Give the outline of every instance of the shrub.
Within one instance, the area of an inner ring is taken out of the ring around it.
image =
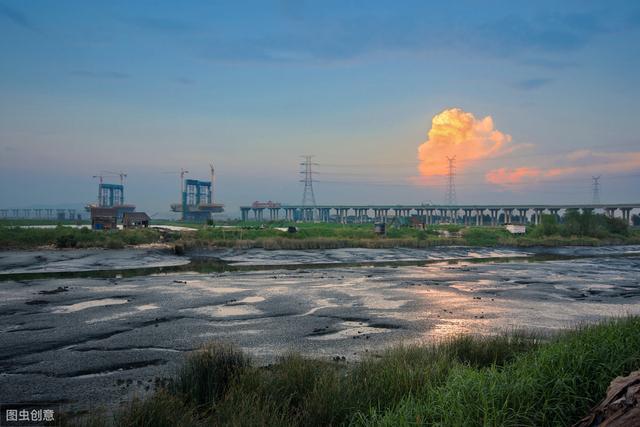
[[[125,243],[124,242],[121,238],[115,237],[111,237],[107,240],[106,244],[106,248],[111,249],[121,249],[125,247]]]
[[[475,228],[470,228],[463,230],[463,236],[467,244],[475,246],[494,246],[499,243],[500,232],[494,229],[482,228],[477,227]]]
[[[226,344],[210,344],[190,355],[169,389],[173,394],[181,395],[184,399],[197,405],[212,404],[217,403],[227,390],[230,384],[242,370],[250,365],[250,359],[234,347]]]
[[[61,248],[72,248],[76,247],[78,243],[76,237],[72,234],[65,234],[57,237],[55,243],[56,247]]]

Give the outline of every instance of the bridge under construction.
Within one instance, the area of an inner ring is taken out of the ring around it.
[[[425,225],[444,223],[456,223],[468,225],[485,225],[494,226],[504,223],[538,224],[543,213],[559,216],[561,212],[573,209],[603,213],[610,217],[619,217],[630,224],[633,210],[640,210],[640,203],[594,204],[539,204],[523,205],[499,204],[485,205],[481,204],[469,205],[323,205],[312,206],[279,204],[271,202],[265,203],[256,202],[250,206],[240,206],[242,220],[273,221],[283,219],[291,221],[302,220],[309,221],[345,223],[386,222],[390,219],[407,218],[416,218]]]

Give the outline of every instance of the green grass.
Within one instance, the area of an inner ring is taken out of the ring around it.
[[[377,425],[435,425],[448,426],[471,425],[544,426],[569,425],[585,415],[596,402],[603,398],[608,384],[615,377],[640,368],[640,317],[630,317],[605,322],[594,326],[585,326],[541,340],[525,334],[515,334],[486,338],[460,337],[432,346],[407,346],[390,349],[381,355],[353,364],[308,359],[292,354],[286,355],[276,364],[266,367],[255,367],[239,351],[226,346],[211,346],[192,354],[170,385],[145,400],[134,400],[115,416],[115,425],[130,426],[196,425],[271,426]]]
[[[182,237],[181,242],[190,247],[225,247],[279,249],[327,249],[347,247],[380,248],[406,247],[419,248],[447,245],[486,246],[520,246],[524,247],[539,246],[585,245],[590,246],[640,243],[640,233],[636,230],[630,230],[626,235],[607,234],[600,237],[565,235],[546,235],[539,232],[539,228],[532,226],[526,235],[520,236],[512,235],[502,227],[464,227],[457,225],[430,226],[424,230],[407,227],[389,228],[386,236],[375,235],[372,224],[298,224],[299,231],[295,233],[286,233],[275,229],[276,226],[287,226],[283,223],[263,228],[256,226],[248,226],[235,228],[207,227]],[[458,234],[444,235],[444,230]]]
[[[188,248],[201,247],[220,247],[282,249],[328,249],[350,247],[373,248],[390,248],[399,247],[420,248],[447,245],[484,246],[540,246],[636,244],[640,243],[640,230],[629,229],[622,234],[608,233],[592,236],[567,234],[566,229],[554,228],[559,234],[547,234],[550,227],[530,226],[525,236],[514,236],[501,227],[465,227],[458,225],[446,225],[430,226],[423,230],[407,227],[389,227],[386,236],[375,235],[373,224],[296,223],[299,230],[296,234],[279,231],[275,227],[285,227],[292,224],[285,222],[276,222],[263,227],[255,223],[237,223],[235,228],[196,225],[196,231],[182,232],[160,232],[156,230],[132,230],[102,231],[80,230],[61,226],[51,229],[33,229],[16,227],[0,221],[0,248],[29,248],[51,245],[59,247],[100,247],[118,249],[126,246],[150,243],[175,242]]]
[[[93,231],[87,228],[77,229],[60,225],[59,227],[42,229],[38,228],[25,228],[9,226],[0,226],[0,248],[6,249],[11,248],[24,249],[50,245],[60,248],[71,248],[100,247],[114,249],[119,249],[129,245],[135,245],[158,242],[162,233],[155,230],[147,229],[139,229],[104,231]]]

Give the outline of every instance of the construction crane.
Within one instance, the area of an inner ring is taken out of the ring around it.
[[[119,172],[105,171],[101,171],[101,173],[120,177],[120,184],[123,185],[124,185],[125,178],[127,177],[127,174],[121,171]]]
[[[180,168],[182,169],[178,172],[172,172],[174,171],[169,172],[161,172],[164,174],[178,174],[180,175],[181,185],[181,193],[184,192],[184,176],[189,173],[189,171],[184,169],[185,168]]]
[[[98,195],[97,199],[98,205],[99,206],[101,202],[101,187],[100,187],[103,183],[104,179],[104,176],[102,175],[95,175],[91,178],[98,178],[100,186],[99,185],[98,191]]]
[[[215,182],[215,178],[214,167],[212,163],[210,163],[211,183],[211,203],[214,203],[214,194]]]

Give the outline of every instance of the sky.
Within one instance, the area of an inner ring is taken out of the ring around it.
[[[445,203],[450,158],[454,158],[456,203],[584,203],[592,200],[592,176],[599,176],[602,202],[638,202],[640,198],[639,74],[640,64],[640,3],[633,1],[320,1],[118,1],[0,0],[0,208],[51,206],[81,206],[97,199],[97,176],[103,171],[127,172],[125,198],[140,209],[164,218],[179,196],[181,167],[189,171],[188,178],[209,179],[209,162],[216,166],[215,200],[225,204],[228,215],[237,216],[239,206],[257,201],[302,202],[301,155],[314,155],[314,186],[317,203]],[[117,182],[120,178],[103,173],[107,181]]]

